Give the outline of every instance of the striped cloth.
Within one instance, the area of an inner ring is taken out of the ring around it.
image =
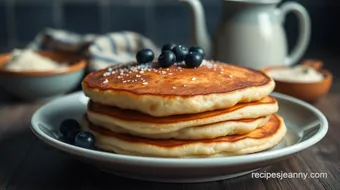
[[[145,48],[149,48],[154,51],[155,55],[159,55],[160,50],[151,40],[140,34],[134,32],[128,31],[115,32],[101,35],[96,35],[90,34],[82,35],[67,31],[49,28],[47,28],[38,34],[34,40],[26,47],[36,50],[41,50],[73,53],[84,57],[88,59],[88,70],[90,72],[105,68],[114,64],[120,64],[135,61],[135,56],[138,50]]]
[[[155,46],[153,42],[149,39],[139,34],[133,32],[129,32],[125,31],[125,32],[110,33],[99,37],[89,46],[89,62],[91,63],[90,70],[96,70],[107,67],[112,64],[118,64],[130,62],[135,60],[136,53],[141,49],[145,48],[149,48],[153,50],[156,56],[160,51],[158,47]]]

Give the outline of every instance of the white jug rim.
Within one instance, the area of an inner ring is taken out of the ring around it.
[[[263,4],[272,4],[279,3],[282,1],[280,0],[222,0],[225,2],[235,2],[244,3],[248,3]]]

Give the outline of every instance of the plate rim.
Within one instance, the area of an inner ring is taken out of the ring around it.
[[[48,102],[35,111],[31,119],[31,129],[33,132],[39,139],[53,147],[74,155],[85,157],[97,160],[120,163],[124,164],[131,163],[139,165],[143,165],[164,166],[165,163],[168,166],[175,165],[179,167],[201,167],[228,166],[232,166],[244,164],[249,164],[263,161],[276,159],[289,156],[308,148],[316,144],[324,138],[328,131],[328,121],[324,114],[318,109],[312,105],[297,98],[276,92],[273,92],[269,95],[298,104],[312,111],[318,118],[320,122],[320,129],[312,136],[302,142],[298,142],[291,146],[273,150],[245,155],[234,156],[230,157],[195,158],[168,158],[146,157],[117,154],[98,150],[91,150],[71,145],[51,137],[43,132],[38,125],[39,121],[37,121],[41,112],[55,102],[61,101],[68,98],[84,96],[83,91],[78,92],[75,92]]]

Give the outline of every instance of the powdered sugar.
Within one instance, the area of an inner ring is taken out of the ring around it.
[[[109,82],[108,79],[105,79],[103,82],[103,84],[107,84]]]
[[[185,64],[184,62],[175,63],[171,68],[163,68],[155,67],[154,63],[150,63],[134,65],[130,65],[123,68],[115,68],[111,67],[107,68],[103,74],[104,81],[103,84],[105,84],[109,82],[108,78],[117,82],[121,81],[121,83],[139,83],[143,85],[148,85],[150,81],[147,81],[147,78],[142,76],[147,76],[146,72],[151,72],[160,75],[164,75],[173,76],[177,74],[175,73],[182,72],[186,69],[196,69],[198,73],[199,67],[191,68],[186,68]],[[225,74],[223,66],[221,64],[217,64],[213,61],[203,60],[203,61],[200,67],[205,67],[209,69],[216,71],[220,74],[223,74],[228,77],[232,78],[232,75]],[[192,76],[191,81],[195,81],[198,79]],[[173,85],[172,89],[177,89],[179,88]],[[183,87],[187,87],[186,83]],[[196,75],[199,76],[201,75]]]

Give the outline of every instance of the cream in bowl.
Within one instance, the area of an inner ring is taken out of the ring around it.
[[[27,72],[48,71],[54,71],[58,70],[63,71],[67,70],[68,66],[67,62],[63,63],[59,63],[47,57],[43,56],[36,52],[30,49],[22,50],[16,49],[11,53],[11,57],[10,58],[5,64],[3,68],[6,70],[16,72]]]
[[[46,52],[37,52],[30,50],[15,50],[6,54],[0,54],[0,85],[10,93],[15,96],[25,100],[33,100],[52,97],[63,94],[72,90],[79,85],[84,75],[86,63],[80,57],[64,53]]]
[[[299,82],[304,83],[319,82],[323,80],[324,79],[324,75],[320,72],[316,70],[312,67],[307,65],[296,65],[298,66],[290,67],[285,67],[274,69],[267,71],[267,74],[275,80],[277,80],[289,82]]]
[[[263,69],[267,74],[274,79],[276,84],[275,91],[293,96],[308,102],[315,102],[323,96],[328,93],[332,83],[332,75],[329,71],[322,69],[322,62],[317,60],[305,60],[300,64],[296,66],[288,67],[275,67],[267,68]]]

